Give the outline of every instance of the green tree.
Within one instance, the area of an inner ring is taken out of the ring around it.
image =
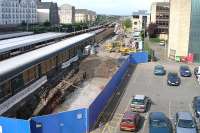
[[[127,19],[123,21],[123,25],[125,29],[129,29],[132,28],[132,23],[131,19]]]
[[[42,24],[47,27],[52,25],[50,23],[49,21],[48,21],[46,21]]]

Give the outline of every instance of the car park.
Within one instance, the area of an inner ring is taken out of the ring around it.
[[[135,95],[132,100],[131,103],[130,107],[131,105],[131,110],[135,112],[142,112],[143,113],[147,111],[149,106],[150,106],[150,98],[146,96],[142,95]]]
[[[131,112],[133,111],[127,111],[129,112],[125,112],[122,119],[120,123],[120,130],[123,131],[138,131],[138,130],[140,126],[141,116],[140,117],[139,113]]]
[[[184,65],[183,65],[181,66],[180,67],[180,75],[183,77],[191,77],[192,74],[191,71],[188,66]]]
[[[200,116],[200,96],[197,96],[193,98],[193,100],[192,104],[193,106],[192,105],[193,109],[194,113],[197,118],[199,118]]]
[[[174,73],[170,72],[169,74],[168,72],[167,81],[168,85],[173,86],[179,86],[181,82],[181,80],[177,73]]]
[[[157,75],[165,75],[166,72],[163,66],[161,65],[156,65],[154,68],[154,74]]]
[[[175,118],[175,132],[178,133],[197,133],[197,129],[196,124],[194,118],[193,118],[191,113],[189,112],[177,112]]]
[[[194,70],[194,74],[197,79],[198,77],[199,75],[200,77],[200,68],[199,70],[200,67],[195,67]]]
[[[171,123],[169,119],[168,119],[164,113],[160,112],[153,112],[149,114],[149,133],[172,133],[173,131]]]

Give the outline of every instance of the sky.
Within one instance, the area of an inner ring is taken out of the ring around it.
[[[150,8],[150,6],[151,0],[41,0],[44,2],[48,1],[49,2],[57,2],[59,6],[66,3],[75,6],[76,9],[86,9],[93,10],[97,12],[97,14],[117,15],[131,15],[133,11],[142,10],[149,10]]]

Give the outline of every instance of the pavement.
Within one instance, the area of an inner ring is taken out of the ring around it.
[[[142,94],[147,96],[151,98],[152,102],[153,102],[149,112],[142,114],[143,118],[143,122],[141,124],[141,129],[137,133],[148,133],[148,116],[150,112],[160,111],[163,112],[173,121],[175,113],[179,111],[186,111],[193,112],[191,106],[192,100],[194,96],[200,95],[200,86],[193,76],[189,78],[181,78],[182,84],[178,87],[172,87],[167,85],[167,76],[154,76],[153,71],[155,65],[160,64],[157,62],[150,62],[152,63],[140,64],[134,67],[134,71],[131,75],[129,82],[125,85],[124,92],[118,103],[114,103],[118,106],[113,110],[113,115],[110,115],[110,118],[105,122],[103,126],[94,130],[93,133],[125,133],[119,130],[119,125],[124,112],[130,110],[129,106],[130,106],[131,97],[137,94]],[[174,71],[178,72],[180,64],[176,63],[174,64],[166,63],[164,65],[167,71]],[[191,70],[194,68],[191,66]],[[112,105],[108,105],[108,107]]]

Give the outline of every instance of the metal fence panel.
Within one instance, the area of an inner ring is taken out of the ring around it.
[[[35,117],[31,119],[31,133],[86,133],[88,129],[87,113],[87,109],[80,109],[78,110],[70,111],[56,114],[44,116]]]
[[[31,133],[30,128],[30,122],[27,120],[14,119],[2,117],[0,117],[0,133]]]
[[[119,83],[120,85],[121,80],[125,74],[129,65],[129,59],[130,58],[126,59],[122,66],[120,68],[112,78],[101,93],[99,95],[93,102],[90,106],[89,108],[89,112],[88,116],[89,120],[89,126],[90,130],[92,129],[94,125],[97,121],[99,115],[103,110],[105,106],[114,92],[118,89]]]

